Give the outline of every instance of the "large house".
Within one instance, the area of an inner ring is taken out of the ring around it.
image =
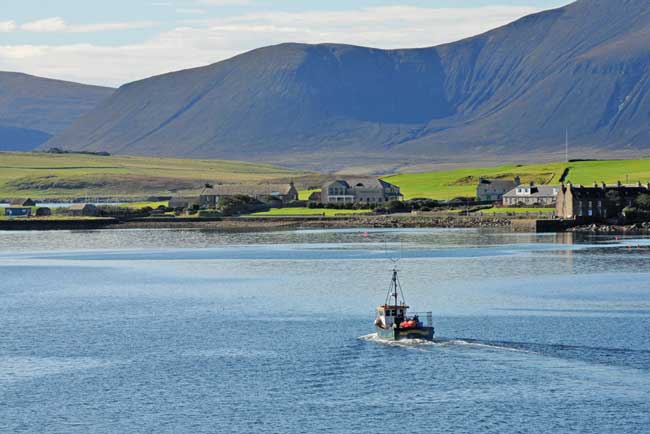
[[[622,185],[619,181],[616,185],[596,184],[591,187],[586,187],[569,183],[560,187],[557,198],[556,211],[556,217],[569,219],[600,220],[618,218],[625,207],[632,206],[636,198],[641,194],[650,194],[650,184]]]
[[[521,183],[519,177],[515,177],[513,180],[493,179],[480,178],[477,188],[477,192],[476,196],[479,201],[492,201],[494,202],[502,200],[503,196]]]
[[[287,203],[298,200],[298,191],[293,182],[286,184],[230,184],[214,185],[205,189],[197,196],[180,197],[172,198],[169,202],[170,208],[190,208],[196,206],[203,208],[215,208],[221,198],[237,196],[248,196],[266,203],[276,203],[280,206]]]
[[[357,203],[372,204],[380,204],[396,200],[401,200],[403,196],[400,191],[400,188],[381,179],[367,178],[360,178],[358,179],[336,180],[325,184],[322,188],[320,199],[322,203],[345,204]]]
[[[554,206],[556,201],[560,186],[535,185],[532,181],[530,184],[524,185],[519,185],[503,195],[502,202],[504,206],[514,206],[521,205],[532,206],[536,205],[547,206]]]

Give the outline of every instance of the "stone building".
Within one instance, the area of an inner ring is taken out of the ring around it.
[[[477,188],[477,192],[476,196],[479,201],[501,201],[504,195],[522,183],[519,177],[516,177],[512,180],[492,179],[480,178]]]
[[[82,203],[72,204],[69,208],[70,215],[75,216],[98,216],[99,212],[98,208],[94,204]]]
[[[561,186],[558,192],[556,208],[556,216],[565,219],[594,220],[603,220],[619,218],[624,208],[632,206],[636,198],[641,194],[650,194],[650,184],[623,185],[619,181],[616,185],[609,185],[602,183],[587,187],[580,185],[574,185],[570,183]]]
[[[502,196],[502,204],[505,206],[515,206],[519,205],[532,206],[555,206],[560,186],[536,185],[532,183],[525,185],[519,185]]]
[[[205,188],[195,196],[175,197],[169,201],[169,207],[177,209],[180,208],[191,208],[195,207],[204,208],[215,208],[221,198],[239,196],[247,196],[258,200],[261,202],[275,206],[282,206],[294,201],[298,200],[298,191],[293,182],[286,184],[230,184],[212,185],[208,188]]]
[[[337,180],[327,183],[322,187],[320,199],[322,203],[347,204],[353,203],[376,204],[380,204],[396,200],[401,200],[403,196],[397,186],[380,179],[368,178],[361,178],[359,179]]]
[[[209,208],[215,208],[221,197],[246,196],[251,197],[265,203],[276,203],[281,206],[298,200],[299,196],[298,191],[293,182],[286,184],[229,184],[215,185],[200,196],[199,202],[202,207]]]

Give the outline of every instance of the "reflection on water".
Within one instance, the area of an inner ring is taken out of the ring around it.
[[[406,432],[645,432],[650,424],[650,240],[645,238],[586,237],[572,234],[518,234],[464,230],[365,230],[244,233],[192,230],[127,230],[79,232],[0,232],[0,417],[7,432],[115,433],[132,432],[206,433],[219,432],[367,432],[385,425],[386,415],[404,415],[399,426]],[[433,310],[437,336],[435,343],[413,341],[390,345],[376,339],[372,326],[374,306],[383,299],[390,278],[391,258],[398,258],[408,303],[416,310]]]

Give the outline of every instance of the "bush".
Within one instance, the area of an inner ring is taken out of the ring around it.
[[[650,221],[650,210],[644,210],[634,207],[627,207],[623,210],[623,214],[627,222],[631,222]]]
[[[635,203],[638,208],[639,209],[643,211],[650,211],[650,194],[641,194],[635,199]]]
[[[387,205],[386,208],[390,213],[409,212],[411,209],[404,203],[398,200],[392,200],[394,201],[390,201]]]

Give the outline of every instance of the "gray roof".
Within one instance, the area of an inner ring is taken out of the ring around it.
[[[513,188],[517,185],[516,184],[514,180],[510,180],[490,179],[481,179],[478,184],[484,184],[491,185],[496,187],[505,188]]]
[[[346,188],[358,188],[377,189],[398,188],[398,187],[381,179],[377,178],[348,178],[346,179],[341,179],[329,182],[324,185],[323,188],[326,189],[334,184],[339,184]]]
[[[15,198],[17,199],[13,199],[10,201],[10,205],[15,206],[22,206],[26,203],[30,201],[35,203],[36,202],[29,198]]]
[[[212,189],[207,189],[203,195],[229,196],[240,195],[252,196],[267,195],[287,195],[290,191],[293,185],[289,184],[225,184],[221,185],[214,185]]]
[[[91,208],[95,208],[97,207],[93,204],[85,203],[77,203],[70,205],[69,209],[72,210],[82,210],[86,208],[87,207]]]
[[[547,185],[536,185],[532,186],[528,185],[519,185],[506,193],[503,197],[555,197],[559,191],[560,186]],[[517,195],[516,190],[519,188],[531,188],[531,193],[523,195]],[[554,193],[554,189],[557,191]]]

